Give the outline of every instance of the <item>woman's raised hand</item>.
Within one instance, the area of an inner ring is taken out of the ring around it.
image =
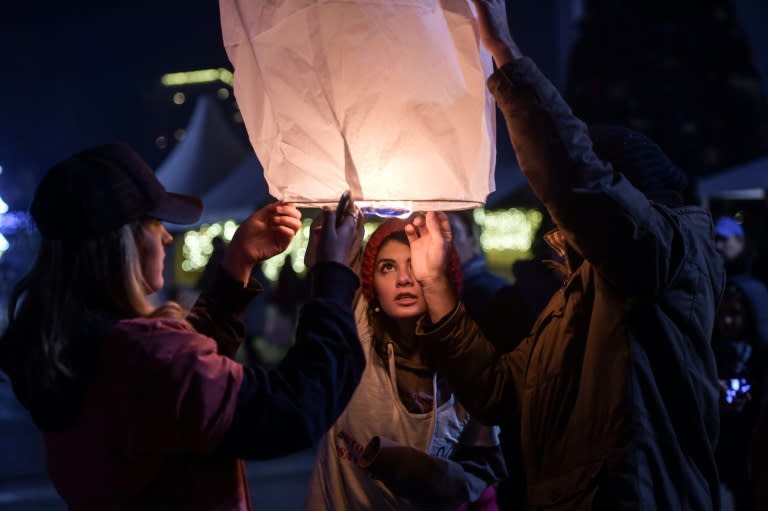
[[[330,209],[323,209],[312,222],[309,241],[305,258],[306,267],[311,268],[316,262],[330,261],[351,266],[355,258],[359,254],[364,232],[362,212],[355,205],[351,199],[346,207],[340,213],[343,217],[337,222],[337,212]]]
[[[405,227],[411,250],[411,269],[415,278],[421,286],[427,306],[427,311],[434,324],[456,307],[456,300],[455,291],[448,275],[449,254],[451,249],[452,235],[449,219],[444,212],[428,212],[424,215],[418,215],[413,218],[412,222]]]
[[[222,266],[234,277],[247,283],[250,278],[251,271],[256,264],[282,252],[286,249],[301,226],[301,212],[292,204],[275,202],[260,209],[245,220],[237,229],[232,239],[222,262]]]
[[[509,61],[522,56],[511,34],[508,24],[505,0],[472,0],[477,11],[478,26],[481,42],[493,57],[497,67],[501,67]]]
[[[447,279],[448,255],[452,240],[452,235],[448,218],[444,212],[428,212],[423,215],[416,215],[405,228],[411,248],[411,265],[414,277],[423,287],[427,286],[438,279]]]

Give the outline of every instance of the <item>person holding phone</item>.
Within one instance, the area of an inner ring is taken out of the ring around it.
[[[548,240],[564,258],[564,283],[539,316],[529,335],[511,352],[499,353],[468,316],[445,275],[451,243],[450,223],[444,213],[430,212],[407,227],[413,273],[423,291],[428,313],[416,329],[427,363],[450,381],[468,411],[485,423],[518,424],[526,490],[524,510],[653,510],[702,511],[720,509],[719,479],[714,454],[719,426],[717,371],[710,343],[717,304],[724,287],[724,266],[716,251],[711,217],[707,209],[682,201],[687,178],[650,139],[621,126],[588,126],[575,117],[556,89],[520,51],[509,32],[504,0],[474,0],[478,15],[480,37],[499,67],[487,83],[503,114],[522,172],[559,229]]]
[[[720,439],[715,453],[722,485],[722,492],[726,501],[732,501],[735,510],[747,510],[756,509],[752,486],[752,472],[750,468],[751,438],[758,422],[761,406],[763,402],[768,348],[768,290],[764,284],[749,273],[744,265],[740,267],[729,256],[734,254],[731,250],[738,242],[744,243],[744,234],[740,225],[731,218],[722,217],[715,224],[716,243],[725,263],[727,277],[725,290],[717,312],[712,342],[721,386],[720,420]]]
[[[163,222],[186,224],[197,222],[203,208],[199,199],[167,192],[141,157],[126,144],[109,144],[86,149],[51,167],[37,187],[30,211],[43,239],[31,272],[19,282],[10,299],[8,328],[0,340],[0,368],[9,375],[15,393],[44,435],[48,472],[56,489],[72,510],[240,510],[251,509],[242,460],[279,457],[314,445],[345,407],[359,380],[364,364],[351,304],[360,280],[346,263],[359,244],[360,232],[350,215],[336,227],[334,211],[324,211],[324,228],[312,233],[317,259],[309,274],[313,294],[300,313],[295,345],[275,371],[245,367],[231,359],[244,337],[242,313],[249,300],[261,291],[259,283],[250,279],[254,265],[283,251],[301,226],[299,211],[293,205],[277,202],[256,211],[239,226],[211,283],[189,313],[170,301],[155,308],[147,297],[162,288],[165,248],[173,241]]]

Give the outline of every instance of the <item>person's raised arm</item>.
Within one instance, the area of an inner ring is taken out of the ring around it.
[[[428,212],[424,215],[418,215],[405,228],[411,250],[411,265],[414,277],[421,286],[427,306],[427,312],[432,323],[437,323],[457,306],[457,298],[447,272],[449,253],[452,237],[449,219],[443,212]]]
[[[411,248],[411,266],[414,277],[422,287],[427,307],[427,318],[420,319],[417,329],[426,358],[454,385],[461,402],[473,414],[490,423],[497,423],[505,410],[514,405],[515,397],[513,388],[504,384],[510,374],[516,375],[529,347],[525,346],[515,355],[499,359],[499,354],[459,303],[446,272],[452,235],[448,218],[443,212],[428,212],[415,217],[405,228]],[[475,388],[483,390],[474,393]]]
[[[245,458],[268,458],[285,455],[312,446],[336,419],[346,405],[359,381],[365,362],[357,333],[351,300],[359,284],[358,276],[344,263],[359,245],[358,215],[349,216],[336,228],[332,212],[324,212],[324,227],[312,234],[321,237],[316,263],[310,271],[312,295],[300,313],[295,343],[278,368],[268,371],[259,367],[245,367],[220,354],[217,343],[177,322],[167,322],[142,330],[144,338],[155,337],[156,341],[148,344],[162,348],[162,356],[155,356],[146,364],[145,375],[139,383],[146,397],[147,419],[152,426],[145,429],[157,433],[146,439],[171,452],[198,452]],[[230,279],[230,292],[238,288],[243,291],[241,282]],[[127,333],[133,335],[128,322]]]
[[[312,446],[327,430],[345,407],[359,382],[365,362],[351,304],[360,280],[347,264],[359,250],[362,237],[362,216],[352,203],[337,226],[335,212],[327,210],[321,212],[322,218],[315,222],[310,237],[314,260],[309,272],[310,298],[304,305],[299,315],[294,345],[278,367],[273,371],[245,368],[243,383],[239,391],[235,418],[222,448],[224,452],[247,458],[266,458],[283,455]]]
[[[258,263],[266,260],[282,252],[286,249],[301,226],[301,214],[297,208],[291,204],[276,202],[261,209],[246,219],[237,229],[228,247],[222,262],[223,269],[236,279],[242,282],[244,287],[248,285],[254,266]]]
[[[259,209],[244,221],[237,229],[210,286],[203,290],[187,318],[196,330],[216,340],[220,353],[232,357],[244,339],[243,313],[248,304],[254,296],[262,291],[261,284],[251,279],[251,273],[255,265],[285,250],[301,226],[301,214],[297,208],[291,204],[276,202]]]
[[[472,0],[476,8],[480,38],[483,45],[489,52],[495,61],[496,66],[500,68],[510,61],[522,57],[522,53],[515,42],[508,27],[505,0]]]
[[[656,200],[651,203],[646,194],[652,191],[640,179],[630,180],[627,176],[672,172],[671,163],[661,150],[638,133],[610,140],[610,146],[626,156],[618,157],[604,147],[595,152],[592,139],[596,132],[575,116],[555,86],[542,74],[533,61],[518,50],[509,32],[503,0],[473,0],[478,12],[478,23],[482,41],[493,55],[500,67],[488,80],[488,86],[504,116],[517,160],[532,190],[545,206],[565,237],[569,246],[594,265],[595,269],[624,296],[655,296],[671,282],[682,262],[678,256],[686,233]],[[655,175],[654,182],[668,183]],[[707,223],[704,218],[697,223]]]

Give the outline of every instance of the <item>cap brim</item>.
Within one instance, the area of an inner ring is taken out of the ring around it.
[[[167,193],[157,206],[147,214],[153,217],[166,222],[183,225],[196,223],[201,217],[203,210],[203,203],[199,198],[191,196],[173,193]]]

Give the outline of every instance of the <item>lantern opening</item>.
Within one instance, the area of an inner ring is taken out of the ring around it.
[[[483,202],[471,200],[440,199],[434,200],[372,200],[358,199],[353,196],[355,204],[366,216],[373,215],[385,218],[393,217],[406,218],[415,211],[450,211],[472,209],[483,206]],[[326,200],[312,201],[289,198],[285,202],[291,202],[300,208],[319,208],[328,207],[333,208],[337,206],[337,201]]]
[[[385,218],[393,217],[402,218],[407,218],[413,211],[413,201],[360,201],[356,204],[366,216],[373,215]]]

